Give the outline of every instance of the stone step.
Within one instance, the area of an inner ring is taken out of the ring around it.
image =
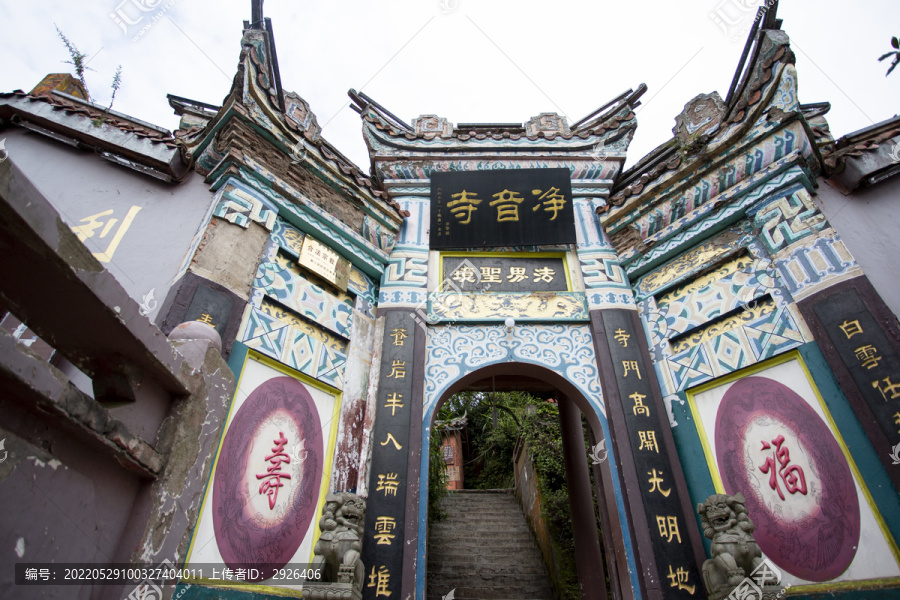
[[[480,512],[478,515],[465,515],[451,516],[446,519],[431,523],[432,527],[445,528],[449,525],[453,527],[478,526],[520,527],[528,527],[524,520],[512,518],[508,514],[488,515]]]
[[[502,598],[546,600],[553,600],[554,596],[550,586],[537,587],[527,586],[502,587],[496,588],[489,586],[465,586],[461,585],[448,587],[445,586],[428,586],[427,596],[429,600],[440,600],[452,590],[455,590],[454,594],[455,600],[493,600]]]
[[[435,553],[436,557],[440,556],[446,558],[460,554],[469,554],[480,557],[491,556],[501,556],[509,554],[516,554],[535,551],[533,542],[524,543],[522,542],[507,542],[495,544],[492,542],[489,548],[485,544],[465,543],[458,543],[442,544],[439,552]],[[436,541],[432,541],[433,546]]]
[[[449,504],[456,503],[462,504],[463,503],[474,505],[497,503],[506,503],[517,502],[516,496],[511,494],[481,495],[467,495],[463,494],[459,495],[452,494],[441,499],[441,502]]]
[[[441,600],[453,589],[456,600],[553,600],[554,594],[536,543],[515,496],[507,491],[484,492],[472,491],[457,491],[449,494],[441,503],[446,515],[445,519],[431,524],[428,538],[427,589],[426,599]]]
[[[439,524],[452,521],[468,522],[466,521],[489,523],[493,522],[504,523],[522,523],[517,519],[515,514],[510,514],[518,507],[512,507],[503,511],[492,512],[488,511],[458,512],[456,511],[446,511],[446,517],[434,523]]]
[[[506,575],[515,574],[538,575],[545,576],[545,569],[543,563],[538,559],[509,558],[504,564],[494,560],[490,566],[473,566],[472,561],[444,561],[433,563],[429,561],[428,566],[429,577],[433,575],[456,575],[460,573],[468,573],[492,575]]]
[[[481,503],[502,502],[517,501],[516,495],[512,494],[456,494],[452,493],[440,500],[449,503],[457,502],[462,503],[470,503],[474,504]]]
[[[501,525],[490,523],[447,521],[431,526],[430,536],[444,537],[448,535],[459,536],[477,532],[483,539],[486,535],[491,539],[499,537],[531,537],[531,530],[523,523],[514,523]]]
[[[491,583],[480,584],[464,581],[448,581],[429,583],[427,590],[444,595],[455,589],[457,599],[461,597],[471,597],[480,599],[502,597],[523,597],[542,596],[553,597],[553,591],[549,584],[540,585],[518,584],[508,585],[504,584],[498,585]],[[433,596],[433,593],[428,593],[427,596]]]
[[[429,548],[428,556],[441,557],[449,560],[451,556],[468,553],[479,556],[494,555],[500,558],[504,558],[512,554],[517,555],[540,555],[540,551],[533,540],[524,541],[487,546],[487,544],[468,541],[452,540],[440,539],[442,540],[429,540]]]
[[[442,505],[444,512],[456,515],[477,514],[484,513],[494,515],[506,514],[515,510],[520,510],[518,504],[496,504],[477,506],[470,504],[460,504]]]
[[[467,560],[470,566],[474,561],[505,561],[506,559],[497,554],[483,551],[484,550],[462,549],[450,551],[442,552],[438,555],[434,556],[429,560],[434,564],[439,564],[443,562],[465,563]],[[533,557],[540,558],[540,553],[533,554],[531,549],[525,550],[505,550],[504,553],[518,558],[520,561],[529,560]],[[499,564],[507,564],[504,562],[499,562]]]

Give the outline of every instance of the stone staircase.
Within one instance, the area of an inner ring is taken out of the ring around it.
[[[553,600],[554,594],[538,548],[513,491],[509,490],[465,490],[451,491],[441,504],[448,515],[444,520],[432,524],[428,543],[427,600],[441,600],[453,589],[455,600]]]

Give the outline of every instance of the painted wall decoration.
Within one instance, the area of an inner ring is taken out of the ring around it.
[[[648,330],[651,354],[658,367],[661,385],[669,395],[680,392],[714,378],[727,374],[801,345],[811,338],[788,293],[780,272],[766,254],[761,241],[742,235],[740,228],[733,228],[716,239],[733,241],[730,254],[716,256],[722,263],[712,271],[704,272],[700,262],[685,269],[695,277],[665,277],[666,285],[647,285],[644,299],[638,303],[640,315]],[[667,266],[679,271],[685,255]],[[664,269],[650,273],[656,278]],[[657,290],[655,295],[648,294],[649,290]],[[638,285],[645,286],[646,277]],[[696,252],[695,258],[705,254]]]
[[[306,235],[280,218],[276,220],[270,238],[270,244],[264,253],[265,259],[271,261],[278,256],[278,249],[295,260],[299,259]],[[377,293],[377,288],[370,278],[353,265],[348,265],[349,273],[349,278],[346,289],[356,295],[356,308],[370,318],[375,318],[372,311]]]
[[[213,215],[245,228],[249,227],[250,221],[256,221],[271,231],[273,227],[279,210],[273,203],[265,201],[260,194],[254,194],[244,186],[239,187],[233,180],[221,188],[217,196],[218,204]]]
[[[587,321],[589,317],[584,292],[530,292],[472,293],[468,294],[452,292],[450,293],[432,293],[428,295],[427,318],[428,323],[467,321],[503,321],[510,316],[523,321],[531,320],[535,321],[552,319],[559,321]]]
[[[834,229],[828,227],[816,236],[807,237],[785,248],[774,259],[787,289],[795,301],[799,301],[825,288],[845,280],[862,275],[862,270]]]
[[[353,301],[349,295],[343,293],[336,295],[311,282],[301,274],[296,264],[279,254],[274,261],[261,263],[258,267],[254,284],[253,299],[255,303],[257,293],[261,292],[302,316],[306,317],[338,335],[349,339],[350,333],[351,316],[354,306]]]
[[[784,157],[763,168],[745,180],[729,188],[718,196],[714,202],[710,202],[678,219],[643,240],[652,249],[644,252],[633,249],[622,252],[619,257],[629,273],[672,255],[678,250],[687,248],[693,239],[707,231],[716,231],[721,223],[745,213],[748,208],[767,197],[786,193],[800,185],[812,190],[813,185],[805,169],[806,161],[800,154],[795,152]]]
[[[746,505],[756,526],[755,537],[764,555],[784,572],[786,582],[794,586],[894,577],[900,574],[900,555],[827,409],[797,352],[789,353],[754,368],[687,392],[717,493],[744,493]]]
[[[426,367],[425,412],[432,410],[443,391],[456,380],[472,371],[494,363],[513,361],[535,364],[559,373],[579,389],[600,414],[605,417],[606,413],[599,381],[599,374],[589,326],[585,324],[558,325],[522,324],[509,333],[504,326],[499,324],[486,326],[465,325],[429,327]]]
[[[246,308],[238,339],[249,347],[275,359],[290,367],[342,390],[344,383],[344,373],[347,360],[348,342],[312,324],[302,320],[277,305],[264,301],[260,310],[250,305]]]
[[[512,169],[502,170],[447,172],[431,174],[431,248],[473,248],[546,244],[576,243],[570,174],[569,169]]]
[[[837,443],[825,424],[803,400],[787,386],[768,377],[750,376],[735,382],[724,396],[716,414],[716,457],[725,489],[751,490],[747,505],[757,527],[756,539],[768,557],[796,576],[813,581],[826,581],[835,578],[845,571],[854,558],[860,535],[860,509],[850,469]]]
[[[187,563],[235,567],[249,563],[266,564],[263,577],[272,575],[274,568],[285,564],[307,564],[311,562],[317,521],[327,491],[340,406],[340,393],[250,350],[246,355],[225,430],[188,554]],[[241,590],[262,591],[300,589],[296,585],[265,580],[240,585]],[[224,586],[226,581],[203,581]]]
[[[270,379],[253,389],[234,417],[221,448],[213,490],[213,522],[217,545],[226,565],[234,569],[262,564],[268,565],[261,572],[261,580],[272,576],[277,568],[283,567],[297,551],[312,520],[321,483],[324,454],[320,417],[310,394],[301,382],[287,375]]]

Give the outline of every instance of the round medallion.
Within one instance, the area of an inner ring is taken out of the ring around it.
[[[780,382],[764,377],[755,376],[741,379],[726,392],[717,412],[715,434],[717,462],[725,490],[729,494],[744,493],[750,517],[756,527],[754,535],[763,553],[779,567],[800,578],[815,582],[834,579],[846,570],[855,556],[860,534],[860,509],[855,485],[847,461],[831,431],[817,413],[795,392]]]
[[[247,579],[257,581],[269,578],[292,558],[302,542],[314,515],[324,464],[323,445],[318,412],[310,393],[300,381],[284,376],[268,380],[253,390],[236,414],[227,432],[217,464],[213,489],[213,523],[217,545],[226,565],[233,569],[253,567],[259,570],[259,576]]]

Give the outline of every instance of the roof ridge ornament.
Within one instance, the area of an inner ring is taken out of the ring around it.
[[[417,137],[437,136],[444,139],[448,139],[452,137],[454,127],[452,123],[447,119],[434,114],[428,114],[426,115],[421,115],[413,120],[413,127]]]
[[[548,112],[542,113],[528,120],[525,125],[526,136],[530,138],[538,136],[541,132],[546,137],[552,137],[558,134],[566,136],[570,133],[570,129],[566,117],[555,113]]]
[[[683,111],[676,118],[676,123],[672,130],[681,147],[690,153],[704,145],[710,135],[717,131],[724,119],[726,110],[725,104],[717,91],[707,94],[700,94],[695,97],[685,104]]]

